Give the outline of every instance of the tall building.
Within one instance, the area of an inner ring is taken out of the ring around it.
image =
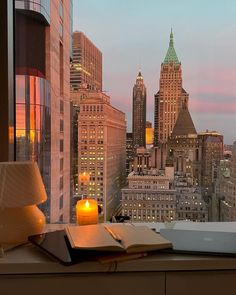
[[[103,208],[104,216],[104,220],[109,220],[114,212],[118,211],[121,206],[120,202],[121,196],[121,188],[125,185],[126,163],[126,125],[125,114],[111,105],[109,96],[101,92],[84,89],[79,91],[71,92],[71,98],[75,104],[79,105],[80,111],[78,121],[78,174],[85,172],[89,173],[90,179],[89,184],[80,183],[78,189],[79,197],[86,196],[96,199]]]
[[[231,161],[230,178],[232,185],[231,196],[230,201],[232,205],[232,214],[234,222],[236,219],[236,140],[233,145],[232,157],[230,163]]]
[[[210,131],[206,130],[206,131],[198,134],[198,137],[201,142],[201,153],[202,157],[201,174],[201,185],[203,188],[206,198],[210,196],[211,196],[213,189],[214,183],[216,179],[217,175],[217,170],[220,164],[220,160],[224,159],[223,158],[223,135],[222,135],[215,131]]]
[[[77,195],[78,189],[78,176],[79,178],[78,171],[78,122],[80,109],[79,105],[75,104],[71,101],[71,180],[72,194],[73,196]]]
[[[102,54],[100,50],[92,43],[84,33],[77,31],[73,33],[72,54],[72,60],[70,74],[71,72],[70,78],[70,82],[72,90],[77,90],[81,88],[84,88],[96,90],[102,90]]]
[[[182,73],[181,64],[176,54],[174,46],[173,36],[172,29],[171,31],[169,45],[169,47],[164,60],[161,66],[159,89],[155,96],[154,117],[154,145],[157,146],[163,143],[166,143],[173,129],[183,102],[188,105],[188,93],[183,89],[182,84]]]
[[[140,70],[136,79],[136,82],[133,88],[133,99],[132,120],[132,124],[133,142],[134,148],[139,147],[145,147],[146,145],[146,89],[142,75]]]
[[[236,184],[235,180],[233,181],[231,173],[233,164],[233,157],[230,159],[224,159],[220,160],[220,163],[217,170],[217,176],[214,185],[214,189],[212,197],[211,208],[211,221],[236,221],[236,213],[235,190],[232,189]]]
[[[15,70],[16,74],[16,160],[37,160],[47,190],[48,200],[42,206],[48,221],[53,222],[68,222],[70,211],[70,109],[70,87],[69,83],[70,65],[71,23],[72,1],[53,0],[49,1],[36,1],[33,6],[30,1],[24,0],[15,0],[16,22],[15,32],[16,54]]]

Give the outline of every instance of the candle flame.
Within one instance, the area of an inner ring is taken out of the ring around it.
[[[86,200],[85,205],[86,208],[89,208],[89,202],[90,201]]]

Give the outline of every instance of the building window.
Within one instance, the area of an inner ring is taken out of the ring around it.
[[[64,159],[62,157],[60,160],[60,170],[62,173],[64,164]]]
[[[60,119],[60,132],[63,132],[64,130],[64,123],[63,119]]]
[[[60,70],[59,68],[60,74],[59,72],[60,76],[60,95],[63,95],[64,89],[64,69],[63,54],[63,46],[61,42],[59,42],[59,62]]]
[[[62,139],[60,139],[60,152],[63,152],[64,150],[64,140]]]
[[[64,189],[63,188],[63,176],[61,176],[60,179],[60,190]]]
[[[60,100],[60,114],[63,114],[64,112],[64,101],[62,100]]]
[[[59,209],[61,210],[63,207],[63,195],[61,195],[59,201]]]

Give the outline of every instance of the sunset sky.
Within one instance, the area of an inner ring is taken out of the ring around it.
[[[224,135],[225,143],[230,144],[236,140],[236,0],[230,0],[106,0],[74,0],[74,7],[73,28],[84,32],[90,39],[103,53],[103,88],[111,98],[112,104],[126,113],[128,130],[131,131],[132,89],[140,66],[147,89],[147,120],[153,121],[154,95],[159,89],[160,66],[165,56],[169,42],[170,29],[173,28],[175,49],[182,64],[183,80],[183,87],[189,94],[190,111],[196,128],[198,132],[206,130],[216,130]]]

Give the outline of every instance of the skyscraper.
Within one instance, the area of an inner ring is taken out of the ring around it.
[[[70,74],[70,82],[72,90],[77,90],[82,87],[82,88],[86,88],[96,90],[102,90],[102,54],[100,50],[89,40],[85,34],[81,32],[76,31],[73,33],[72,56],[72,60]]]
[[[201,142],[202,165],[201,166],[201,185],[204,191],[205,196],[207,197],[211,196],[213,189],[213,183],[215,182],[217,175],[217,168],[218,168],[220,164],[220,160],[224,159],[223,158],[223,135],[222,135],[215,131],[210,131],[206,130],[206,131],[198,134],[198,137]]]
[[[154,119],[154,145],[157,146],[160,144],[166,143],[172,131],[178,116],[183,100],[188,107],[188,99],[189,95],[182,87],[182,73],[181,64],[179,60],[175,51],[172,30],[171,31],[169,45],[169,47],[164,60],[161,66],[159,89],[155,96]]]
[[[126,127],[125,114],[111,105],[109,96],[101,92],[87,89],[82,89],[78,91],[71,92],[71,98],[75,104],[79,105],[80,111],[78,121],[78,174],[85,172],[90,174],[90,179],[89,184],[79,183],[78,191],[79,197],[86,196],[96,199],[103,208],[104,216],[104,220],[109,220],[114,212],[121,206],[120,202],[121,196],[121,188],[125,185],[126,163]]]
[[[146,129],[146,89],[142,75],[140,70],[136,79],[136,82],[133,88],[133,105],[132,122],[133,144],[134,148],[139,147],[145,147],[146,145],[146,133],[145,135]]]
[[[48,221],[53,222],[69,222],[70,182],[70,89],[69,83],[70,65],[71,23],[72,1],[53,0],[49,1],[36,1],[32,4],[27,0],[15,1],[16,15],[15,39],[16,47],[16,116],[16,160],[30,160],[37,161],[42,174],[48,197],[46,204],[43,208]]]

